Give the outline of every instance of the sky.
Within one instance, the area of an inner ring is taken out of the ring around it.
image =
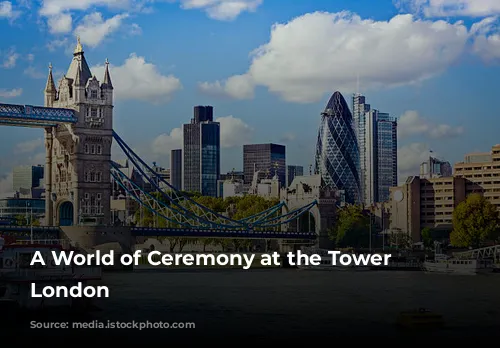
[[[341,91],[350,105],[352,93],[363,93],[372,107],[398,118],[399,178],[419,174],[419,165],[433,150],[433,155],[454,163],[462,160],[465,153],[489,151],[494,144],[500,143],[500,123],[496,103],[500,72],[500,1],[496,0],[179,0],[80,0],[0,1],[0,103],[43,105],[43,92],[50,62],[57,80],[61,78],[69,66],[78,35],[81,39],[87,60],[95,77],[102,79],[105,59],[109,60],[115,95],[114,130],[145,159],[168,168],[170,150],[182,147],[182,124],[190,122],[194,105],[214,105],[214,118],[221,122],[221,171],[242,170],[242,144],[275,142],[287,146],[287,164],[304,166],[305,172],[313,164],[320,115],[333,91]],[[0,126],[0,192],[12,191],[12,167],[19,165],[44,163],[43,130]],[[115,146],[112,157],[123,157]]]

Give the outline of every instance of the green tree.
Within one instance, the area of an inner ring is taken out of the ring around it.
[[[356,205],[347,205],[339,210],[338,209],[336,222],[333,228],[329,232],[329,236],[331,240],[335,241],[336,245],[342,247],[358,247],[367,246],[369,243],[370,217],[364,214],[362,208]]]
[[[433,245],[434,239],[433,234],[433,230],[427,227],[424,227],[421,232],[422,242],[423,242],[425,247],[429,248]]]
[[[499,213],[493,205],[482,196],[478,194],[470,194],[467,198],[456,207],[453,213],[453,231],[450,236],[451,242],[454,246],[461,247],[472,247],[476,248],[481,246],[486,240],[496,240],[499,235],[499,230],[500,218]]]

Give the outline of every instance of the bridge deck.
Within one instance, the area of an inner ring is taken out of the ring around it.
[[[312,232],[287,232],[265,231],[231,230],[186,229],[166,228],[150,228],[132,227],[130,230],[132,236],[139,237],[180,237],[203,238],[235,238],[258,239],[277,239],[300,240],[313,240],[317,238],[316,233]],[[29,226],[0,226],[0,236],[3,232],[9,235],[14,235],[18,233],[30,234],[32,229],[35,236],[39,235],[54,234],[59,235],[61,231],[59,227],[43,227],[37,226],[32,228]]]
[[[77,118],[75,115],[75,110],[70,109],[56,108],[42,107],[27,105],[0,104],[0,125],[28,127],[38,127],[42,128],[47,127],[53,127],[63,123],[77,123]]]

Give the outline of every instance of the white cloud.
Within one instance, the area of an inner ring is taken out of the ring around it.
[[[420,173],[420,164],[428,159],[431,154],[429,145],[424,143],[412,143],[398,149],[398,158],[399,182],[405,181],[408,176],[418,176]],[[432,153],[432,157],[438,157],[438,153]]]
[[[484,17],[496,14],[500,14],[500,1],[496,0],[400,0],[395,3],[401,10],[417,13],[422,13],[428,17],[455,17],[459,16],[472,17]]]
[[[251,141],[253,135],[254,129],[240,119],[230,116],[216,118],[215,121],[220,123],[220,140],[222,148],[232,148],[240,146]],[[165,133],[158,136],[154,139],[151,148],[153,154],[160,155],[169,156],[171,150],[178,149],[183,147],[183,130],[180,128],[173,128],[170,133]]]
[[[114,66],[110,64],[110,72],[116,97],[120,99],[128,99],[146,101],[156,103],[169,102],[173,93],[182,88],[180,80],[172,75],[162,75],[158,69],[154,64],[146,62],[145,58],[132,53],[121,66]],[[103,76],[104,72],[104,66],[101,65],[92,67],[93,73],[97,76]]]
[[[161,155],[170,156],[171,150],[178,149],[183,147],[183,132],[181,128],[173,128],[169,135],[166,133],[162,134],[155,138],[152,144],[152,152],[157,155]]]
[[[75,34],[80,36],[82,44],[85,44],[91,47],[95,47],[101,43],[106,37],[118,29],[122,23],[123,19],[128,18],[128,13],[116,15],[106,20],[104,20],[101,13],[95,12],[84,17],[81,22],[75,30]]]
[[[75,10],[80,11],[84,11],[89,9],[93,7],[98,7],[98,6],[114,8],[124,8],[129,6],[132,1],[126,0],[42,0],[42,6],[40,10],[40,14],[44,16],[50,16],[57,15],[61,13]]]
[[[473,37],[473,52],[486,61],[500,60],[500,22],[498,17],[488,17],[472,25],[471,30],[471,34]]]
[[[30,140],[16,144],[14,151],[15,154],[32,153],[36,151],[37,150],[44,150],[44,139],[42,138],[38,138],[40,139],[36,139]]]
[[[198,82],[198,88],[202,93],[213,96],[218,97],[227,97],[240,100],[245,99],[250,99],[254,97],[254,85],[252,81],[250,76],[246,75],[235,75],[222,82],[221,81],[217,81],[213,83],[205,82]]]
[[[29,66],[29,67],[25,69],[23,73],[28,76],[35,79],[41,79],[46,77],[46,75],[36,70],[33,66]]]
[[[49,17],[48,20],[48,25],[50,33],[54,34],[69,33],[72,29],[72,18],[70,14],[65,13],[61,13]]]
[[[205,11],[210,18],[218,20],[233,20],[239,16],[242,12],[255,12],[258,7],[262,4],[263,0],[180,0],[182,9],[200,9]]]
[[[252,53],[253,58],[248,72],[244,74],[246,81],[235,85],[249,98],[248,86],[266,86],[271,92],[278,93],[285,100],[295,102],[316,102],[333,90],[354,90],[358,74],[364,89],[417,83],[443,72],[463,54],[469,37],[468,29],[460,22],[453,24],[443,21],[429,21],[417,20],[411,15],[398,15],[388,21],[363,20],[358,16],[347,12],[335,13],[315,12],[298,17],[285,24],[277,24],[272,27],[270,40]],[[203,83],[199,86],[206,92],[221,93],[231,96],[242,96],[228,78],[226,83],[217,82],[213,84]]]
[[[14,174],[10,173],[0,178],[0,198],[8,197],[12,197],[15,193],[13,189],[13,175]]]
[[[137,23],[133,23],[130,25],[129,32],[132,35],[138,35],[142,34],[142,29]]]
[[[463,134],[465,128],[461,127],[456,127],[446,124],[435,124],[429,120],[421,117],[417,111],[407,111],[398,119],[398,135],[402,138],[415,135],[428,137],[434,139],[439,139],[455,137]]]
[[[30,54],[32,53],[28,54],[26,58],[29,62],[33,62],[35,58],[34,54]]]
[[[21,88],[17,88],[15,89],[0,89],[0,97],[5,98],[13,98],[18,97],[22,95],[23,89]]]
[[[283,134],[281,138],[280,137],[280,142],[284,143],[288,143],[294,141],[296,139],[296,135],[294,133],[288,132],[284,134]]]
[[[64,46],[68,44],[68,39],[66,38],[62,38],[64,39],[55,39],[51,41],[47,44],[47,47],[49,51],[53,51],[60,47]]]
[[[254,130],[250,126],[240,119],[233,117],[231,114],[230,116],[222,117],[217,118],[215,121],[220,123],[220,135],[221,147],[226,148],[230,148],[240,146],[252,140]]]
[[[13,10],[12,2],[8,1],[0,1],[0,19],[3,18],[7,18],[11,20],[13,20],[19,16],[20,12],[18,11]]]
[[[19,58],[19,54],[14,51],[16,50],[12,49],[5,55],[5,57],[2,66],[3,68],[10,69],[15,67],[18,59]]]

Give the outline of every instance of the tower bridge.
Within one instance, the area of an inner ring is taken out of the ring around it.
[[[321,229],[321,219],[317,207],[318,201],[313,198],[304,201],[304,205],[290,209],[285,200],[273,207],[241,220],[236,220],[202,205],[174,188],[157,173],[126,144],[113,130],[113,87],[107,59],[101,82],[92,73],[85,58],[79,38],[67,73],[58,81],[56,88],[50,64],[44,95],[44,106],[0,104],[0,125],[40,128],[44,129],[46,154],[45,169],[45,184],[46,196],[45,227],[23,226],[0,226],[1,233],[26,238],[33,236],[60,237],[64,234],[67,238],[87,244],[118,241],[125,244],[140,236],[238,238],[294,240],[298,241],[315,240]],[[112,182],[141,206],[166,222],[165,228],[114,226],[111,213]],[[122,170],[111,161],[111,146],[114,140],[145,182],[150,184],[156,194],[152,195],[130,180]],[[302,232],[288,226],[306,216],[317,220],[312,231]],[[82,218],[86,221],[85,226],[81,224]]]

